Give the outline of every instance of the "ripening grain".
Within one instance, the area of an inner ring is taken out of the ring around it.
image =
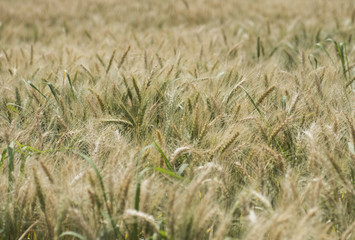
[[[182,239],[294,239],[355,239],[355,75],[355,6],[352,0],[268,0],[195,0],[191,1],[157,0],[90,0],[86,1],[52,0],[0,0],[0,239]]]

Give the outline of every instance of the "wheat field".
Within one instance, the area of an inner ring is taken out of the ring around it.
[[[0,240],[71,239],[219,239],[223,240],[242,239],[254,240],[355,239],[355,36],[355,5],[353,0],[249,0],[180,0],[76,0],[0,0]]]

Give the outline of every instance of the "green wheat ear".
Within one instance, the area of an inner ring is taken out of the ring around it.
[[[50,90],[54,97],[58,105],[59,106],[60,106],[60,102],[56,92],[52,84],[48,82],[45,82],[46,86],[47,84],[48,86],[50,89]]]

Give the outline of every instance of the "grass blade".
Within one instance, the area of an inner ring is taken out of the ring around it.
[[[327,41],[334,43],[337,54],[341,61],[342,68],[345,79],[347,79],[346,72],[346,66],[347,56],[345,56],[344,52],[346,52],[346,44],[342,42],[338,44],[334,39],[328,38]]]
[[[143,178],[144,173],[148,170],[150,169],[148,168],[146,168],[139,173],[137,181],[136,193],[135,200],[135,210],[139,211],[140,199],[141,182]],[[133,239],[138,240],[138,222],[136,218],[134,225],[133,234]]]
[[[54,104],[49,100],[51,99],[49,99],[35,86],[32,82],[28,80],[29,81],[27,81],[30,86],[34,89],[49,102],[56,111],[57,111],[57,109]]]
[[[136,127],[136,123],[133,116],[132,115],[129,110],[125,107],[123,103],[119,103],[119,105],[121,109],[121,111],[122,109],[125,115],[128,119],[131,124],[135,127]]]
[[[136,193],[135,202],[135,208],[138,212],[139,211],[140,199],[140,192],[141,182],[143,178],[143,175],[151,168],[146,168],[140,172],[138,176],[137,183]]]
[[[21,156],[20,158],[21,162],[20,167],[21,181],[23,177],[24,176],[25,168],[26,161],[28,156],[26,156],[24,152],[21,152]]]
[[[7,149],[5,146],[5,149],[4,147],[1,155],[0,166],[0,173],[1,171],[6,157]]]
[[[154,145],[149,145],[145,147],[140,151],[140,152],[137,158],[136,166],[138,166],[143,155],[143,154],[145,151],[146,150],[152,147],[154,147]]]
[[[308,57],[310,63],[313,67],[313,63],[314,61],[315,66],[314,69],[317,69],[318,63],[318,61],[316,57],[312,54],[311,53]],[[313,59],[313,62],[312,61]]]
[[[39,150],[30,146],[23,145],[17,141],[15,141],[18,146],[23,150],[25,151],[28,150],[41,154],[45,152],[40,150]]]
[[[67,150],[72,150],[76,148],[59,148],[43,150],[40,150],[27,145],[24,145],[20,143],[17,141],[14,142],[22,149],[18,152],[21,153],[21,154],[26,152],[25,151],[32,153],[42,154],[52,152],[62,151]]]
[[[59,107],[60,105],[59,99],[52,84],[48,82],[45,82],[46,86],[47,84],[48,86],[50,89],[50,90],[52,93]]]
[[[347,79],[346,72],[346,61],[344,51],[346,51],[346,48],[345,43],[341,42],[339,45],[339,50],[340,50],[339,54],[341,61],[343,72],[344,77]]]
[[[8,110],[14,111],[13,112],[18,114],[19,112],[16,108],[12,106],[14,104],[10,104],[10,103],[6,105]]]
[[[59,237],[61,238],[66,236],[70,236],[81,239],[81,240],[85,240],[88,239],[84,236],[78,233],[71,231],[65,231],[67,232],[63,232]]]
[[[252,97],[251,97],[244,87],[240,86],[239,86],[246,94],[248,98],[254,107],[263,118],[264,120],[264,115],[257,105],[256,104]]]
[[[166,164],[166,165],[170,171],[174,173],[174,170],[169,161],[165,155],[162,150],[153,138],[153,141],[156,147],[160,153],[164,160]]]
[[[93,83],[95,83],[95,78],[91,72],[87,67],[82,64],[80,66],[83,68],[86,73],[90,76]]]
[[[142,102],[142,98],[139,87],[138,86],[136,79],[132,76],[132,80],[134,88],[136,92],[136,93],[140,104]]]
[[[71,88],[72,95],[74,100],[76,100],[75,92],[73,87],[71,79],[69,74],[68,71],[65,70],[65,74],[68,80],[69,84]]]
[[[114,223],[112,218],[112,214],[110,209],[108,205],[108,201],[102,177],[99,171],[93,161],[87,156],[79,152],[74,152],[85,159],[94,170],[96,175],[99,180],[100,185],[104,199],[105,203],[106,209],[108,213],[113,230],[114,229],[115,236],[116,240],[117,238],[118,233],[123,239],[123,236],[119,230]]]
[[[36,221],[28,227],[24,233],[22,234],[18,240],[22,240],[25,239],[25,238],[26,236],[31,230],[34,226],[38,224],[39,221],[38,220]],[[27,239],[29,239],[29,237],[26,238]]]
[[[12,173],[14,170],[14,142],[11,142],[8,147],[7,152],[8,150],[8,177],[9,185],[8,190],[11,191],[12,189],[13,180],[12,177]]]
[[[157,167],[153,167],[154,170],[168,175],[174,177],[178,179],[182,179],[180,180],[184,179],[182,176],[178,175],[171,171],[169,171],[165,169]]]
[[[327,56],[331,61],[334,67],[335,66],[336,66],[328,51],[327,51],[323,45],[324,44],[318,43],[315,45],[320,48],[324,53],[325,51],[325,53]]]
[[[346,48],[346,44],[344,44],[344,52],[345,56],[346,68],[347,68],[345,72],[348,72],[349,76],[349,80],[351,78],[350,71],[349,63],[348,58],[348,56]]]

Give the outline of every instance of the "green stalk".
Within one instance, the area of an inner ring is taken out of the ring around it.
[[[113,221],[111,210],[108,205],[108,201],[104,185],[102,177],[99,171],[93,161],[87,156],[79,152],[74,152],[85,159],[94,170],[99,181],[103,196],[104,197],[105,205],[107,211],[109,216],[110,222],[114,231],[115,236],[116,240],[119,234],[121,238],[124,239],[124,237]]]

